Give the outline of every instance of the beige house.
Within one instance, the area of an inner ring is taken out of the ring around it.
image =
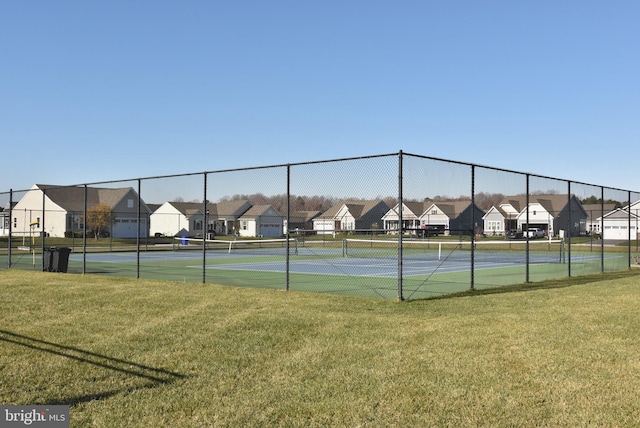
[[[120,188],[106,188],[75,186],[66,187],[61,186],[34,184],[16,204],[11,212],[12,234],[21,236],[42,235],[54,237],[64,237],[67,233],[82,232],[85,213],[85,205],[87,210],[99,205],[106,205],[111,208],[112,224],[109,233],[111,237],[128,238],[143,237],[148,236],[150,210],[143,201],[139,199],[137,192],[132,187]],[[137,217],[140,209],[140,218]]]
[[[388,205],[382,200],[370,200],[366,201],[349,201],[338,203],[312,220],[314,231],[318,234],[333,234],[338,232],[382,230],[383,224],[382,218],[389,209]]]

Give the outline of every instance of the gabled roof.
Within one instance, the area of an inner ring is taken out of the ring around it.
[[[346,206],[349,212],[356,220],[361,218],[384,201],[378,200],[370,200],[368,201],[345,201],[335,205],[326,211],[322,213],[319,217],[326,218],[335,218],[342,208],[342,207]]]
[[[247,200],[235,200],[233,201],[227,201],[216,203],[209,202],[207,205],[208,215],[213,218],[218,217],[239,217],[248,211],[253,205]],[[195,215],[202,215],[203,209],[203,203],[199,202],[167,202],[182,214],[188,217]]]
[[[172,206],[182,214],[186,216],[196,215],[202,215],[203,207],[203,203],[195,202],[168,202]],[[209,203],[208,202],[207,207],[209,211],[209,215],[214,215],[216,209],[215,204]]]
[[[429,207],[433,205],[433,201],[427,201],[417,202],[413,201],[411,202],[403,202],[404,206],[412,213],[417,217],[423,214]],[[403,212],[403,218],[406,218],[406,213]]]
[[[502,216],[502,217],[507,218],[509,214],[505,212],[501,207],[497,206],[493,206],[488,209],[488,210],[484,212],[483,219],[487,218],[492,212],[496,212]]]
[[[149,209],[151,213],[153,213],[162,206],[162,204],[148,203],[147,206]]]
[[[628,209],[618,208],[614,210],[607,213],[603,216],[597,219],[619,219],[626,220],[630,218],[636,219],[640,218],[639,216],[632,211],[630,212]]]
[[[595,219],[600,218],[604,214],[608,213],[616,209],[616,204],[612,203],[608,203],[606,204],[584,204],[583,207],[587,215],[587,219]]]
[[[231,201],[224,201],[216,203],[216,214],[218,217],[223,216],[227,216],[238,217],[243,214],[253,205],[250,201],[246,200],[235,200]]]
[[[526,195],[519,195],[517,196],[511,196],[505,197],[501,202],[500,200],[499,206],[506,205],[511,205],[517,212],[521,212],[525,208],[526,204]]]
[[[319,216],[322,213],[319,211],[294,211],[289,213],[289,218],[290,222],[295,223],[302,223],[310,221]]]
[[[283,217],[272,205],[254,205],[239,218],[257,218],[268,213],[270,211],[275,212],[278,216]]]
[[[452,219],[456,218],[471,205],[471,200],[462,200],[460,201],[434,202],[429,206],[437,206],[448,218]]]
[[[52,185],[46,185],[38,184],[33,187],[44,192],[49,199],[61,207],[68,211],[84,211],[85,187],[72,186],[70,187],[64,187]],[[113,209],[122,201],[125,196],[131,192],[137,195],[133,188],[129,187],[123,188],[110,188],[86,187],[87,207],[92,207],[103,203]]]
[[[567,206],[569,200],[566,194],[546,194],[544,195],[529,195],[529,204],[539,203],[547,212],[553,213],[557,213]],[[499,205],[509,204],[515,208],[519,212],[525,211],[527,199],[526,200],[526,195],[517,195],[515,196],[507,196],[501,201]]]

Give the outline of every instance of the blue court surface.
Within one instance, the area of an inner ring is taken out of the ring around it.
[[[340,249],[332,248],[303,248],[295,250],[289,257],[289,272],[303,274],[359,276],[388,278],[398,276],[398,255],[379,255],[375,257],[344,257]],[[199,250],[180,250],[176,251],[158,251],[87,253],[86,258],[87,263],[134,264],[139,260],[142,265],[166,264],[166,268],[185,269],[202,269],[203,252]],[[286,256],[282,249],[265,249],[260,251],[248,252],[206,251],[206,269],[242,271],[286,272]],[[402,258],[402,276],[430,275],[434,273],[444,273],[469,271],[471,267],[470,253],[462,251],[443,254],[428,253],[422,254],[408,254]],[[499,269],[526,265],[526,255],[518,252],[484,252],[475,253],[473,266],[476,270]],[[565,262],[559,253],[530,254],[529,260],[530,264],[557,264]],[[572,262],[599,260],[600,254],[572,256]],[[84,255],[76,253],[70,256],[70,261],[82,262]]]

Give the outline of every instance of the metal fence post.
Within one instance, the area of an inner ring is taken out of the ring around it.
[[[530,282],[530,265],[529,242],[529,235],[528,231],[529,225],[529,218],[530,206],[529,208],[530,200],[530,174],[526,174],[526,201],[525,205],[527,210],[525,220],[526,218],[527,231],[524,233],[526,241],[525,250],[525,282]]]
[[[604,242],[604,188],[605,187],[601,186],[601,195],[600,224],[600,255],[601,269],[601,273],[604,273],[605,269],[604,260],[605,251]]]
[[[475,165],[471,165],[471,224],[472,228],[470,262],[470,290],[474,290],[475,286],[474,282],[475,276],[475,242],[476,236],[475,199]]]
[[[140,277],[140,235],[141,227],[140,229],[141,213],[141,179],[138,179],[138,192],[137,215],[137,226],[136,249],[136,278],[139,279]]]
[[[13,189],[10,189],[9,194],[9,219],[8,250],[8,268],[11,268],[12,262],[12,226],[13,222],[12,217],[13,219]]]
[[[568,181],[568,187],[567,192],[568,196],[569,216],[568,225],[569,225],[568,229],[567,244],[565,249],[568,253],[568,262],[567,271],[568,277],[571,277],[571,238],[572,234],[571,232],[573,223],[572,218],[572,204],[571,185],[571,181]]]
[[[86,274],[86,266],[87,244],[87,222],[88,200],[88,188],[86,183],[84,186],[84,190],[83,225],[83,274]]]
[[[45,215],[46,201],[46,190],[44,187],[42,190],[42,218],[39,225],[40,226],[41,250],[41,270],[44,270],[45,266],[45,259],[44,255],[45,251],[45,221],[46,213]],[[35,248],[31,250],[35,253]]]
[[[202,236],[202,243],[203,247],[202,252],[202,284],[206,283],[206,243],[207,233],[206,233],[208,226],[208,215],[207,185],[207,174],[205,171],[203,174],[203,213]]]
[[[402,240],[403,230],[403,153],[400,149],[398,156],[398,216],[399,220],[398,231],[398,262],[397,260],[398,268],[398,300],[403,302],[403,244]]]
[[[290,229],[291,193],[290,189],[291,165],[287,163],[286,194],[287,199],[286,208],[287,230],[285,235],[286,241],[286,252],[285,275],[285,290],[289,292],[290,286]]]
[[[632,250],[631,241],[632,237],[631,232],[632,221],[631,214],[631,191],[628,191],[627,196],[629,210],[628,208],[628,267],[631,268],[631,264]]]

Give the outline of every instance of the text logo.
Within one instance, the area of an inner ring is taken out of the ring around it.
[[[48,405],[4,406],[0,405],[0,426],[9,428],[14,427],[62,428],[69,428],[69,406],[65,405],[56,405],[46,406]]]

